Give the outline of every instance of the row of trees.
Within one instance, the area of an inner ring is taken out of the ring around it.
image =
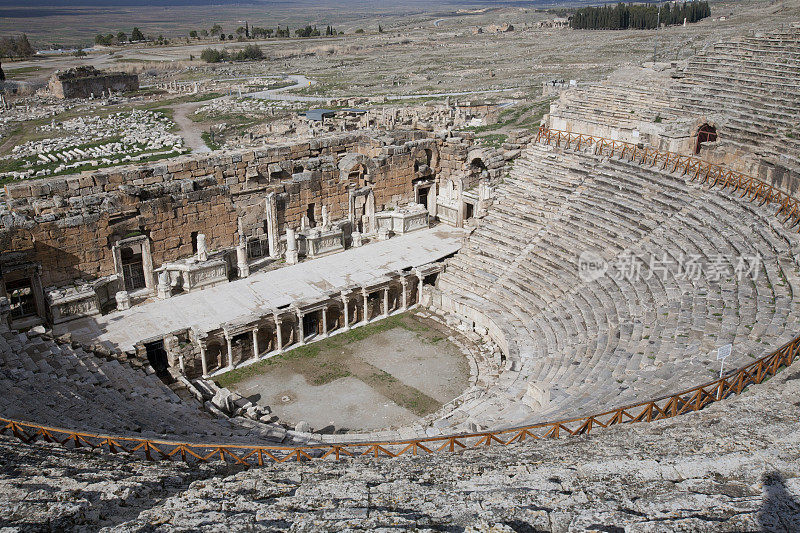
[[[710,16],[710,8],[707,1],[695,0],[681,4],[672,5],[668,2],[660,6],[660,17],[659,6],[654,4],[626,4],[620,3],[615,6],[591,7],[582,8],[576,11],[570,21],[570,27],[577,29],[653,29],[657,27],[660,19],[660,23],[666,25],[682,24],[684,20],[693,23]]]
[[[244,49],[234,52],[223,49],[206,48],[201,54],[201,59],[208,63],[218,63],[224,61],[245,61],[260,60],[264,58],[263,50],[255,45],[247,45]]]
[[[31,57],[35,52],[26,35],[23,34],[16,37],[11,36],[7,36],[0,38],[0,58],[4,57],[11,58],[22,58]]]
[[[270,38],[274,37],[279,38],[286,38],[291,37],[291,32],[288,26],[284,28],[279,26],[275,29],[270,28],[254,27],[250,28],[248,22],[244,26],[239,27],[235,30],[236,36],[233,34],[226,34],[221,25],[216,24],[209,30],[193,30],[189,32],[189,37],[198,40],[202,38],[217,37],[222,41],[235,39],[242,41],[247,39]],[[333,27],[329,25],[325,28],[324,33],[315,26],[306,25],[306,27],[296,29],[294,34],[299,37],[335,36],[344,34],[344,32],[338,31]]]
[[[151,38],[147,39],[138,27],[134,27],[131,32],[130,37],[123,31],[119,31],[116,35],[109,33],[105,35],[99,33],[95,38],[95,44],[106,45],[114,45],[129,42],[139,42],[149,40],[155,40]],[[164,40],[163,36],[159,36],[159,39]]]

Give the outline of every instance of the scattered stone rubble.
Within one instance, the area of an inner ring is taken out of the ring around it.
[[[54,120],[51,124],[40,126],[39,131],[53,136],[44,139],[15,146],[9,155],[0,158],[0,160],[27,160],[29,169],[22,171],[14,171],[0,174],[0,178],[12,178],[21,179],[47,176],[82,169],[128,163],[152,156],[184,153],[183,140],[179,135],[170,132],[174,125],[165,115],[149,111],[133,110],[129,112],[114,113],[106,117],[93,116],[72,118],[58,123]],[[105,141],[111,137],[115,140]]]
[[[791,532],[800,529],[800,435],[797,430],[796,409],[787,399],[800,395],[800,368],[797,363],[768,382],[748,389],[743,395],[676,419],[616,427],[586,436],[483,447],[454,454],[419,455],[389,460],[364,457],[336,462],[284,463],[246,470],[218,463],[190,466],[177,462],[149,463],[119,455],[98,455],[84,449],[65,451],[51,443],[24,444],[7,436],[0,437],[0,506],[6,525],[31,530],[68,530],[107,527],[112,531],[216,530],[223,521],[227,531],[251,531],[255,529],[312,530],[450,529],[474,532],[538,531],[557,532],[584,531],[762,531]]]

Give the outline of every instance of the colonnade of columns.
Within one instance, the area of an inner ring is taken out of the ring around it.
[[[419,270],[411,273],[403,274],[397,278],[378,285],[361,287],[354,290],[341,290],[338,296],[311,306],[274,310],[270,317],[273,324],[264,323],[267,316],[248,325],[229,330],[223,327],[223,334],[227,351],[225,358],[226,368],[231,369],[235,367],[234,356],[234,337],[245,337],[249,333],[252,339],[252,360],[256,360],[265,355],[276,355],[284,352],[289,345],[303,345],[313,337],[324,338],[334,331],[348,331],[353,326],[367,324],[374,320],[388,317],[393,312],[401,312],[420,303],[424,276]],[[203,377],[208,377],[211,372],[221,368],[212,369],[208,359],[208,339],[199,340],[202,371]],[[274,349],[262,355],[258,334],[263,329],[271,331],[274,336]],[[380,312],[370,317],[370,298],[380,292],[381,303]],[[304,318],[313,313],[318,313],[317,319],[313,322],[317,331],[305,331]],[[294,339],[284,339],[283,325],[287,319],[293,322]],[[329,310],[333,307],[340,308],[339,318],[332,329],[328,319]],[[409,289],[414,277],[416,282],[414,303],[409,304]],[[358,315],[360,302],[362,313],[361,320],[356,323],[352,322]],[[394,289],[396,296],[394,308],[391,304],[390,296]],[[355,302],[353,316],[351,316],[351,305]]]

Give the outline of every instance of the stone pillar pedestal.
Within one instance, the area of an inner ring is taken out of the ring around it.
[[[208,260],[208,253],[206,243],[206,238],[205,234],[197,234],[197,250],[196,257],[198,261],[202,262]]]
[[[286,263],[290,265],[297,264],[299,259],[297,248],[296,238],[294,229],[289,228],[286,233],[287,237]]]
[[[278,258],[280,254],[277,216],[276,197],[275,193],[272,192],[267,195],[265,202],[265,207],[267,230],[269,253],[270,257],[274,259]]]
[[[377,236],[378,240],[384,241],[389,239],[390,237],[390,231],[389,229],[385,227],[380,227],[377,232]]]
[[[244,278],[248,277],[250,273],[249,266],[247,260],[247,253],[246,244],[239,244],[236,249],[237,259],[237,266],[238,274],[239,278]]]
[[[283,348],[282,325],[282,320],[276,315],[274,315],[274,318],[276,326],[276,350],[279,354],[283,352]]]
[[[304,326],[303,322],[304,314],[299,311],[297,311],[298,326],[297,331],[298,329],[298,345],[305,345],[305,337]]]
[[[131,302],[129,294],[127,291],[120,291],[116,293],[115,297],[117,304],[117,310],[121,311],[129,309],[131,306]]]
[[[207,379],[208,375],[208,367],[206,351],[205,345],[201,344],[200,347],[200,354],[202,369],[202,377]]]
[[[349,306],[348,298],[346,292],[342,290],[341,294],[341,298],[343,303],[343,316],[344,318],[343,331],[347,331],[350,329]]]
[[[226,335],[227,348],[228,368],[233,368],[233,364],[232,343],[232,339]]]
[[[161,271],[158,277],[157,292],[157,297],[160,299],[167,299],[171,297],[171,290],[169,273],[165,271]]]
[[[362,240],[362,236],[360,232],[355,231],[351,233],[352,243],[352,247],[361,247],[363,244]]]
[[[253,352],[253,358],[256,359],[259,357],[260,350],[259,349],[257,333],[258,335],[258,328],[254,328],[252,332]]]

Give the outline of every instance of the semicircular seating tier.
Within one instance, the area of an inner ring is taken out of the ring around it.
[[[674,151],[689,150],[702,122],[714,125],[717,143],[709,146],[703,157],[732,166],[743,172],[766,177],[782,187],[796,191],[800,182],[800,42],[800,27],[761,32],[716,43],[689,58],[661,71],[630,67],[622,68],[601,82],[585,84],[563,92],[553,104],[549,117],[549,126],[554,129],[567,130],[637,142],[643,140],[655,146]]]
[[[536,146],[527,149],[497,190],[497,200],[459,253],[449,262],[439,281],[444,308],[488,325],[506,347],[508,361],[497,388],[468,401],[449,416],[450,425],[464,430],[469,422],[492,428],[587,415],[680,391],[717,378],[720,368],[715,349],[730,342],[734,351],[724,364],[732,370],[772,351],[799,334],[800,307],[797,256],[800,237],[775,217],[775,206],[759,206],[721,189],[709,189],[680,177],[618,160]],[[579,276],[579,256],[590,251],[610,265],[607,273],[592,281]],[[740,256],[744,267],[756,266],[751,274],[735,275]],[[550,398],[528,394],[532,382]],[[701,264],[700,277],[690,264]],[[626,268],[637,263],[638,272]]]
[[[234,418],[216,417],[202,410],[201,405],[192,398],[181,398],[153,373],[114,359],[106,360],[71,344],[57,342],[49,338],[10,331],[0,332],[0,411],[3,417],[49,426],[102,434],[199,442],[217,441],[274,444],[293,440],[284,429],[239,417]]]

